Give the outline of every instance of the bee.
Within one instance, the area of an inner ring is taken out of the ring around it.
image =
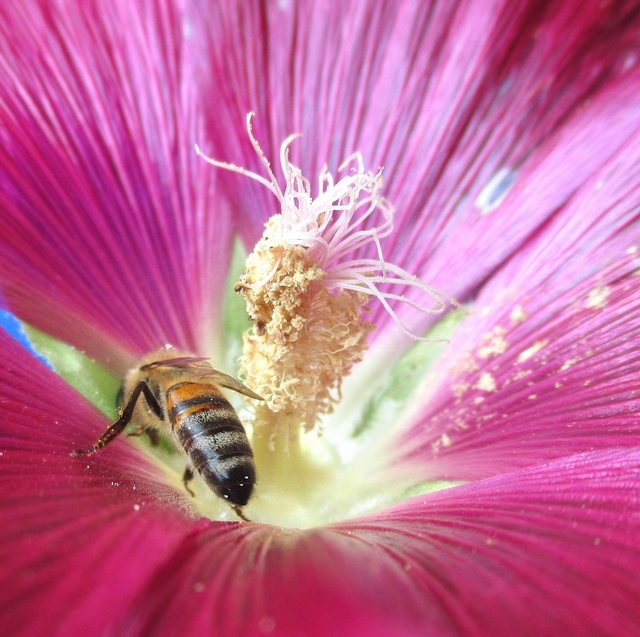
[[[214,492],[229,503],[240,518],[246,520],[241,510],[249,500],[256,482],[255,461],[245,430],[235,411],[223,393],[221,386],[258,400],[263,399],[234,378],[213,368],[207,358],[192,356],[174,349],[163,349],[146,356],[126,374],[121,387],[121,405],[118,420],[107,429],[91,448],[72,452],[72,456],[95,453],[115,439],[133,419],[138,426],[138,435],[146,432],[156,445],[158,427],[164,425],[170,428],[177,443],[184,449],[195,469]],[[187,484],[193,477],[193,472],[188,465],[182,478],[186,489],[193,495]],[[143,395],[146,405],[138,399]]]

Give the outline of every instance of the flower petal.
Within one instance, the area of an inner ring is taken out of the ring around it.
[[[158,573],[152,588],[137,599],[117,630],[118,635],[244,635],[271,634],[317,636],[337,633],[348,635],[474,635],[499,636],[555,634],[588,635],[608,634],[632,637],[640,624],[639,583],[640,552],[637,543],[640,452],[594,453],[414,499],[393,510],[333,527],[301,532],[251,525],[224,528],[217,526],[190,537]]]
[[[494,276],[478,298],[477,310],[454,336],[433,376],[444,380],[413,401],[418,414],[399,450],[399,463],[408,457],[418,458],[429,479],[472,479],[581,451],[640,445],[640,426],[635,415],[639,404],[635,391],[640,381],[640,357],[635,346],[640,316],[637,233],[640,204],[640,184],[635,176],[640,158],[639,133],[604,168],[593,176],[535,239],[530,240],[514,258]]]
[[[195,154],[193,143],[208,144],[202,94],[209,75],[203,71],[202,37],[192,37],[198,22],[169,2],[99,2],[31,0],[0,8],[0,119],[2,131],[0,150],[0,274],[4,294],[12,311],[25,321],[85,351],[119,373],[129,365],[131,358],[169,343],[194,351],[212,350],[216,335],[231,237],[228,210],[217,203],[213,172]]]
[[[216,83],[229,89],[215,94],[215,115],[223,124],[213,142],[217,158],[261,172],[244,130],[244,111],[256,110],[255,131],[268,157],[276,162],[279,143],[290,133],[303,132],[303,138],[291,146],[292,160],[313,184],[325,161],[332,172],[354,151],[361,151],[367,168],[385,167],[385,194],[397,208],[396,231],[384,244],[385,258],[463,300],[554,213],[587,177],[623,145],[631,132],[640,128],[640,112],[635,106],[639,12],[627,5],[573,0],[564,3],[467,1],[452,3],[363,2],[359,0],[328,7],[323,3],[216,3],[211,24]],[[277,211],[275,199],[263,187],[239,175],[223,173],[226,192],[242,215],[239,229],[247,244],[253,246],[267,217]],[[379,327],[390,320],[377,305],[372,318]],[[374,245],[363,257],[377,258]]]
[[[551,634],[560,625],[569,635],[633,635],[640,620],[638,608],[640,553],[638,547],[640,450],[591,453],[418,498],[364,519],[312,531],[292,531],[250,524],[190,524],[178,508],[170,505],[161,485],[149,479],[150,468],[133,464],[135,454],[116,442],[110,455],[100,456],[99,474],[88,475],[68,457],[65,442],[97,418],[94,409],[74,399],[61,380],[32,359],[22,348],[0,334],[3,356],[0,372],[1,440],[0,477],[5,495],[0,510],[0,609],[6,634],[69,634],[98,632],[122,635],[225,634],[296,633],[302,626],[310,636],[328,634],[338,624],[346,634],[357,635],[463,635]]]
[[[438,590],[458,625],[460,634],[517,635],[569,634],[574,635],[635,635],[640,625],[640,580],[637,576],[640,554],[637,538],[639,533],[640,449],[631,450],[599,452],[577,456],[423,497],[421,505],[412,500],[390,512],[382,512],[377,518],[384,522],[374,531],[387,534],[381,543],[412,565],[411,572],[416,589]]]
[[[0,488],[0,611],[5,635],[38,635],[105,634],[105,627],[112,624],[133,595],[144,589],[157,566],[166,559],[183,534],[194,528],[173,490],[167,487],[159,471],[129,444],[114,441],[108,453],[86,459],[68,457],[71,450],[94,439],[105,428],[105,419],[58,377],[0,330]]]

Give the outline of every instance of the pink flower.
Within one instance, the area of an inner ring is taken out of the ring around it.
[[[384,168],[383,196],[395,206],[394,231],[379,241],[385,260],[471,306],[473,313],[442,320],[391,300],[389,304],[408,330],[449,338],[449,344],[413,343],[376,299],[370,302],[370,350],[342,387],[342,400],[324,421],[325,435],[304,434],[307,444],[331,456],[321,477],[305,473],[296,454],[260,457],[255,522],[240,523],[227,510],[204,517],[180,486],[178,455],[164,463],[124,436],[93,457],[70,458],[69,451],[92,444],[110,419],[2,332],[0,369],[0,613],[3,635],[417,635],[637,635],[640,629],[640,389],[639,318],[640,8],[632,3],[566,2],[299,2],[27,0],[0,6],[0,280],[7,307],[24,322],[85,352],[114,377],[85,362],[73,370],[68,352],[53,359],[94,404],[108,410],[121,376],[137,358],[168,343],[210,358],[232,374],[242,329],[226,292],[235,234],[250,252],[279,203],[262,184],[206,164],[193,150],[196,142],[208,156],[258,172],[261,166],[246,135],[244,116],[254,110],[254,133],[273,164],[287,135],[303,133],[290,148],[291,160],[311,182],[358,151],[368,169]],[[265,497],[277,473],[296,489],[290,500]],[[338,261],[377,258],[375,241]]]

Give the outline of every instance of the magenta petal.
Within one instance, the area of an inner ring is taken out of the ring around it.
[[[640,356],[637,351],[640,281],[637,277],[616,279],[631,264],[628,260],[586,281],[563,296],[550,300],[536,312],[527,310],[525,323],[496,321],[494,327],[476,331],[477,325],[469,326],[477,340],[467,349],[442,362],[450,374],[429,397],[422,411],[398,445],[396,462],[415,461],[415,472],[425,479],[470,480],[582,451],[640,445],[640,422],[637,417],[639,405],[637,390],[640,379]],[[610,295],[604,308],[589,307],[592,292],[605,288]],[[519,315],[519,306],[511,306],[514,318]]]
[[[424,408],[400,444],[399,461],[412,457],[420,463],[417,471],[429,479],[476,479],[521,466],[574,453],[612,447],[627,447],[640,445],[640,422],[636,416],[639,405],[636,390],[640,382],[640,358],[637,347],[640,301],[638,235],[640,188],[636,175],[640,154],[639,133],[599,171],[593,175],[537,237],[532,238],[491,280],[478,297],[474,314],[467,319],[446,350],[433,377],[443,379],[424,399]]]
[[[222,123],[214,140],[215,157],[261,171],[244,129],[243,113],[255,110],[254,130],[267,155],[277,165],[278,144],[290,133],[301,132],[304,136],[292,145],[290,154],[313,184],[325,161],[331,171],[355,151],[361,151],[367,167],[384,166],[385,194],[397,208],[396,231],[383,246],[385,257],[462,300],[552,216],[558,207],[640,127],[640,112],[636,107],[638,26],[640,14],[626,4],[576,0],[554,3],[472,0],[450,3],[365,2],[353,0],[329,7],[323,2],[214,3],[211,24],[216,81],[227,89],[213,94],[215,117]],[[220,174],[235,207],[242,212],[239,228],[248,246],[255,242],[268,215],[277,211],[276,200],[261,186],[233,173]],[[506,175],[490,199],[499,199],[498,191],[511,192],[503,204],[486,214],[476,200],[498,173]],[[373,315],[378,326],[390,320],[377,305]],[[376,257],[374,245],[367,256]]]
[[[4,362],[0,369],[0,480],[3,496],[0,505],[0,608],[4,635],[68,635],[83,634],[146,635],[215,635],[305,634],[311,637],[335,633],[337,625],[345,635],[464,635],[501,636],[551,634],[559,626],[565,634],[633,636],[639,625],[640,511],[639,450],[592,453],[420,497],[360,520],[316,530],[298,531],[248,524],[192,524],[169,500],[171,494],[150,476],[152,472],[119,442],[87,468],[67,455],[69,441],[99,423],[96,413],[18,346],[0,334]]]
[[[38,483],[47,483],[56,488],[66,485],[69,492],[77,494],[81,485],[96,493],[97,482],[141,480],[141,486],[148,498],[150,490],[159,489],[158,496],[167,491],[158,468],[153,464],[123,436],[109,444],[109,453],[73,458],[68,455],[75,449],[89,447],[110,423],[105,417],[61,378],[0,329],[0,348],[2,352],[0,363],[0,432],[4,460],[0,465],[0,469],[13,464],[14,476],[26,476]],[[25,485],[25,492],[15,492],[16,496],[27,496],[32,484]],[[113,494],[113,486],[105,485],[104,494]],[[131,493],[133,499],[141,494]],[[7,470],[6,477],[12,474]]]
[[[155,585],[132,605],[130,613],[117,628],[121,636],[214,635],[239,637],[262,634],[320,636],[336,634],[351,636],[383,637],[389,635],[420,635],[425,625],[425,616],[432,616],[430,624],[444,627],[450,622],[429,596],[423,596],[411,591],[404,569],[387,556],[377,537],[363,538],[355,531],[353,535],[327,530],[288,532],[277,528],[252,526],[244,529],[224,529],[213,527],[198,536],[192,536],[157,575]]]
[[[118,371],[127,366],[128,358],[169,343],[193,350],[206,350],[215,335],[229,254],[231,233],[228,210],[218,205],[213,171],[194,153],[194,142],[207,146],[204,92],[208,77],[202,37],[192,37],[199,22],[167,0],[101,2],[30,0],[0,7],[0,209],[0,277],[8,305],[20,318],[82,349]]]
[[[114,622],[132,596],[144,588],[157,567],[191,526],[180,506],[175,492],[162,483],[159,471],[124,441],[113,443],[108,454],[83,459],[69,457],[70,450],[90,443],[105,426],[105,419],[58,377],[0,331],[0,486],[0,612],[3,635],[59,635],[106,634],[103,629]]]
[[[355,522],[309,531],[289,531],[252,525],[232,528],[213,527],[189,538],[158,573],[152,588],[137,599],[120,625],[117,635],[257,635],[261,634],[321,636],[326,635],[455,635],[502,636],[567,634],[632,636],[640,625],[640,579],[636,576],[640,565],[638,508],[640,455],[637,451],[591,454],[414,499],[396,508]]]
[[[640,564],[640,545],[637,540],[640,529],[640,484],[637,479],[640,468],[640,450],[585,454],[416,499],[378,517],[372,528],[382,536],[381,544],[408,561],[416,589],[438,590],[463,634],[496,635],[635,635],[640,627],[640,579],[637,575]]]

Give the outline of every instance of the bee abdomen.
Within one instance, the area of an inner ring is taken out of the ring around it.
[[[179,441],[189,456],[195,468],[214,491],[222,497],[239,506],[244,506],[248,501],[255,483],[255,465],[252,452],[245,431],[234,410],[228,402],[221,394],[211,393],[211,387],[190,384],[190,387],[180,386],[167,391],[167,406],[171,423]],[[195,392],[196,388],[203,388],[203,392]]]

